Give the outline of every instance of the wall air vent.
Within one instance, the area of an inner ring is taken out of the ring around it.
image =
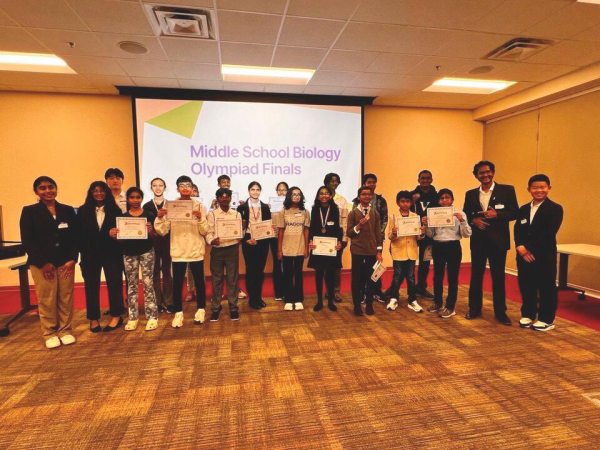
[[[484,59],[517,62],[521,62],[553,45],[554,41],[530,38],[516,38],[507,42],[486,55],[485,54]]]
[[[152,4],[144,4],[145,9],[156,36],[184,37],[211,40],[215,40],[212,11],[207,9],[174,7]]]

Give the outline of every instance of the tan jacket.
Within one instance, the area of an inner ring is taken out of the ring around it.
[[[393,237],[392,230],[395,225],[394,220],[390,220],[387,227],[388,233],[388,237],[390,240],[390,252],[394,261],[418,260],[419,251],[416,241],[422,238],[419,236],[409,236]],[[418,215],[412,212],[409,212],[409,217],[418,216]]]

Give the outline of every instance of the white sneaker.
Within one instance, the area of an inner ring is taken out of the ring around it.
[[[408,308],[412,310],[417,313],[422,313],[423,311],[422,307],[420,306],[416,300],[415,300],[408,304]]]
[[[124,329],[127,331],[132,331],[137,329],[138,324],[138,320],[129,320],[125,326]]]
[[[205,321],[205,309],[198,309],[195,315],[194,320],[195,324],[203,324]]]
[[[240,288],[238,295],[238,299],[243,299],[247,298],[247,296]]]
[[[288,311],[292,311],[293,309],[293,304],[291,303],[286,303],[284,307],[284,310]]]
[[[395,311],[397,309],[398,305],[398,300],[394,298],[391,298],[390,301],[387,306],[387,309],[391,311]]]
[[[519,322],[519,326],[522,328],[529,328],[532,326],[533,322],[531,319],[523,317],[524,318],[521,318]]]
[[[304,308],[303,304],[304,303],[298,302],[296,303],[295,304],[295,310],[300,311],[298,310],[303,310]]]
[[[51,349],[59,347],[61,344],[61,340],[56,336],[53,337],[45,341],[45,344],[48,349]]]
[[[183,312],[177,312],[174,317],[172,321],[172,327],[174,328],[178,328],[182,327],[183,323]]]
[[[74,344],[76,341],[75,337],[72,335],[68,334],[61,337],[60,336],[60,340],[63,345],[67,345]]]
[[[538,321],[531,325],[533,329],[537,331],[549,331],[555,328],[555,324],[548,324],[544,322]]]
[[[158,320],[156,319],[149,319],[147,322],[145,329],[145,331],[151,331],[156,329],[158,325]]]
[[[283,301],[283,298],[275,298],[276,301]]]

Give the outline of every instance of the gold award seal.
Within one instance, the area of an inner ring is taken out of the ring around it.
[[[142,236],[141,235],[143,234],[142,231],[138,231],[138,235]]]
[[[333,253],[334,250],[333,249],[329,249],[329,252],[332,253]]]
[[[234,233],[233,234],[237,236],[238,235],[238,231],[234,231]]]
[[[451,220],[450,219],[446,219],[447,224],[448,223],[451,223]]]
[[[190,217],[190,213],[186,213],[186,217]]]

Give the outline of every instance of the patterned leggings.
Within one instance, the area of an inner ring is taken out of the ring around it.
[[[157,306],[153,283],[154,258],[155,256],[153,249],[148,252],[138,256],[124,256],[124,264],[127,277],[129,320],[133,321],[139,319],[138,300],[139,272],[141,265],[142,277],[142,281],[144,285],[144,293],[145,313],[147,319],[158,319]]]

